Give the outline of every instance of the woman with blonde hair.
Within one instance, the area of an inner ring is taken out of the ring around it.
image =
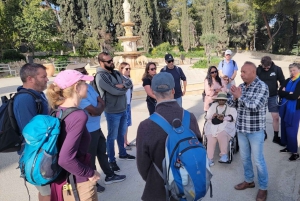
[[[88,152],[91,137],[86,127],[87,117],[84,111],[78,109],[67,116],[61,124],[61,131],[58,139],[57,144],[60,149],[58,159],[58,164],[65,170],[54,183],[51,184],[51,201],[63,201],[74,200],[74,195],[72,191],[67,191],[63,190],[63,186],[67,184],[67,178],[69,174],[74,175],[74,179],[79,198],[82,201],[97,201],[96,181],[100,179],[100,174],[90,166],[90,156]],[[87,86],[85,81],[92,81],[94,77],[81,74],[80,72],[73,70],[66,70],[59,73],[55,78],[53,83],[49,85],[46,94],[50,105],[52,109],[57,109],[57,116],[60,116],[60,111],[64,111],[69,108],[77,108],[79,105],[81,100],[87,96]]]
[[[130,144],[128,142],[127,135],[128,131],[128,127],[132,125],[131,114],[131,105],[132,95],[133,87],[132,87],[128,89],[126,93],[127,103],[126,115],[127,117],[127,127],[126,132],[124,136],[124,146],[126,150],[131,150]],[[119,71],[122,75],[124,80],[125,79],[130,79],[130,71],[131,69],[129,63],[125,62],[122,62],[119,66]]]
[[[155,112],[156,102],[156,98],[152,91],[151,86],[151,81],[154,75],[155,77],[156,73],[156,70],[157,68],[155,63],[153,62],[148,62],[146,66],[145,71],[142,78],[143,84],[143,86],[147,94],[146,103],[147,101],[147,107],[150,115],[154,113]]]

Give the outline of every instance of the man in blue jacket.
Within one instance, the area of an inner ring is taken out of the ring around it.
[[[47,87],[48,78],[47,77],[46,69],[43,65],[39,64],[31,63],[32,64],[27,63],[21,68],[20,73],[20,77],[23,83],[23,86],[18,87],[17,91],[20,92],[20,91],[24,92],[28,91],[34,94],[37,98],[37,99],[29,93],[24,93],[20,94],[15,97],[13,107],[14,113],[20,132],[32,118],[38,114],[43,114],[48,115],[48,103],[45,95],[43,92]],[[40,201],[50,201],[50,184],[45,186],[36,186],[39,192],[38,197]]]

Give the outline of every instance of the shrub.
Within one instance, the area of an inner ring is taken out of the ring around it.
[[[208,63],[206,58],[201,60],[200,60],[195,63],[192,67],[193,68],[208,68]],[[210,66],[216,66],[216,68],[221,60],[219,57],[212,57],[211,60]]]
[[[192,67],[193,68],[207,68],[208,67],[207,64],[207,59],[202,59],[204,60],[200,60],[195,63]]]
[[[26,57],[20,53],[15,50],[7,50],[5,51],[4,51],[2,59],[5,60],[9,60],[16,61],[25,60],[26,62]]]

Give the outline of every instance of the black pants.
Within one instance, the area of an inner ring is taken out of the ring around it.
[[[149,115],[151,115],[155,112],[156,102],[153,102],[151,99],[150,101],[147,97],[146,103],[147,101],[147,106],[149,113]]]
[[[90,132],[91,138],[91,142],[89,148],[89,152],[91,155],[91,165],[96,171],[96,166],[95,161],[96,163],[96,156],[97,158],[101,168],[105,174],[105,175],[109,177],[113,175],[114,173],[111,169],[108,162],[108,157],[106,153],[106,139],[102,132],[101,128],[93,132]]]

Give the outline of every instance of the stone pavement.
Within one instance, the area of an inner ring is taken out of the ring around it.
[[[265,143],[265,149],[264,151],[269,173],[269,184],[268,201],[300,201],[300,161],[292,162],[288,162],[289,154],[279,154],[280,147],[272,142],[273,131],[272,126],[272,119],[268,112],[267,121],[267,133],[269,133],[269,137]],[[243,180],[243,169],[241,160],[239,154],[234,155],[232,164],[224,164],[216,163],[211,169],[213,176],[212,182],[213,186],[213,198],[209,198],[209,192],[203,201],[249,201],[254,200],[258,189],[257,177],[255,176],[256,188],[239,191],[234,190],[233,186]],[[124,161],[116,159],[121,169],[120,174],[126,174],[127,178],[124,182],[108,185],[106,185],[102,182],[106,175],[101,174],[100,184],[106,187],[106,191],[98,195],[100,201],[139,201],[141,197],[145,183],[141,178],[137,170],[135,161]],[[23,180],[19,178],[20,173],[17,167],[18,156],[14,153],[0,153],[0,201],[22,201],[28,200],[26,189]],[[133,125],[129,129],[128,137],[131,142],[135,139],[138,125],[141,120],[148,118],[148,110],[144,99],[132,100],[132,120]],[[191,95],[183,97],[183,107],[191,112],[193,112],[198,120],[200,129],[202,130],[203,124],[203,103],[200,95]],[[19,78],[8,78],[4,79],[0,79],[0,94],[12,92],[21,83]],[[191,69],[187,66],[183,66],[184,71],[188,78],[188,82],[197,81],[202,82],[206,74],[205,70],[197,69]],[[259,58],[254,58],[247,54],[236,54],[233,59],[237,62],[239,68],[245,60],[249,60],[259,64]],[[289,75],[288,68],[289,61],[275,61],[275,63],[282,67],[286,77]],[[31,185],[27,183],[32,201],[37,201],[37,190]],[[107,128],[105,118],[103,115],[101,121],[101,126],[104,134],[107,134]],[[235,83],[241,83],[240,74],[239,72]],[[136,151],[134,147],[133,150],[128,152],[129,154],[136,155]],[[216,150],[215,157],[215,161],[219,158]],[[96,169],[101,170],[98,164]]]

